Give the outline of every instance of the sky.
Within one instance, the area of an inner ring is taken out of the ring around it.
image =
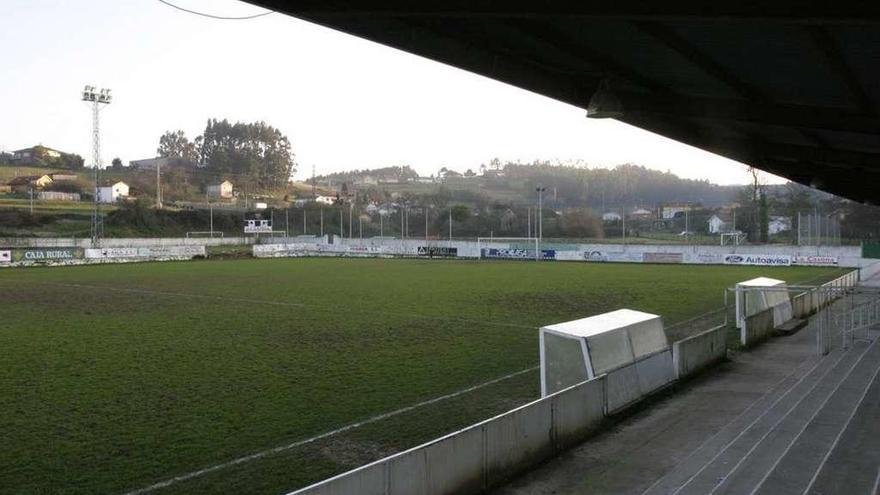
[[[4,64],[0,93],[6,96],[0,109],[0,150],[14,150],[39,144],[82,155],[91,164],[91,113],[79,95],[85,83],[113,89],[114,102],[101,111],[103,164],[118,156],[125,162],[154,156],[160,134],[167,130],[184,130],[191,139],[200,134],[209,118],[251,122],[262,120],[280,129],[290,139],[298,165],[297,180],[328,172],[409,164],[426,177],[445,166],[462,172],[498,157],[503,161],[582,161],[592,167],[609,167],[623,163],[635,163],[688,178],[705,179],[721,184],[744,184],[750,180],[744,165],[613,120],[586,119],[584,110],[468,72],[280,14],[235,21],[209,19],[176,10],[156,0],[91,0],[83,3],[60,0],[5,0],[0,22],[0,59]],[[261,8],[231,0],[172,0],[181,7],[222,16],[242,16],[263,12]],[[785,180],[766,174],[766,183],[781,183]]]

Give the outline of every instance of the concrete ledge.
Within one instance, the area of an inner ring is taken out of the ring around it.
[[[724,324],[674,343],[672,355],[676,378],[680,379],[694,374],[724,359],[726,355],[727,328]]]

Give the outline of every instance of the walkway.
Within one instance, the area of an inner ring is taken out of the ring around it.
[[[880,477],[880,365],[880,332],[871,331],[873,342],[857,341],[852,349],[834,351],[819,359],[815,354],[815,335],[806,329],[792,336],[776,338],[750,352],[738,353],[731,360],[636,413],[614,427],[561,456],[495,490],[497,495],[552,494],[631,494],[636,495],[685,494],[877,494]]]

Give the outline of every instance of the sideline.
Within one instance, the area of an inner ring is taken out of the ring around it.
[[[534,366],[445,395],[424,401],[385,413],[301,440],[292,443],[255,453],[171,478],[146,487],[127,492],[123,495],[139,495],[147,493],[233,466],[262,458],[269,455],[281,452],[319,440],[333,436],[343,432],[405,413],[452,398],[537,370],[540,366]]]

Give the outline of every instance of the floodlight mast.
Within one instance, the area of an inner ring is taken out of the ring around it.
[[[97,247],[103,235],[103,221],[101,207],[99,183],[101,158],[100,157],[100,138],[99,115],[101,104],[107,105],[112,102],[111,90],[106,88],[98,90],[95,86],[87,85],[83,88],[81,100],[90,104],[92,110],[93,156],[94,178],[95,187],[94,192],[94,206],[92,218],[91,233],[91,241],[93,246]]]

